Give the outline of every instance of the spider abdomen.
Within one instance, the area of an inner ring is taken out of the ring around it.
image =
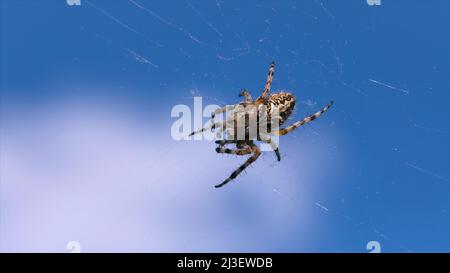
[[[295,98],[291,93],[279,92],[281,93],[277,93],[270,95],[268,99],[266,104],[268,113],[271,116],[276,112],[274,111],[278,112],[279,118],[279,123],[280,125],[284,123],[289,117],[292,113],[294,109],[295,105]]]

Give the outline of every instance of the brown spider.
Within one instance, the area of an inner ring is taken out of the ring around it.
[[[252,154],[243,165],[237,169],[223,182],[215,186],[216,188],[221,187],[234,179],[245,169],[251,164],[256,161],[261,154],[261,149],[253,142],[256,140],[269,144],[276,155],[278,162],[281,159],[278,146],[270,137],[284,135],[305,124],[316,119],[332,106],[333,100],[329,103],[321,110],[316,113],[296,122],[289,126],[281,129],[277,127],[284,123],[292,113],[295,106],[295,97],[290,93],[281,92],[269,95],[270,89],[274,74],[275,63],[273,61],[270,66],[265,87],[261,95],[256,100],[252,100],[250,93],[244,89],[239,95],[244,97],[244,101],[234,105],[229,105],[218,109],[212,113],[212,121],[211,125],[196,131],[192,132],[189,136],[211,129],[219,128],[217,133],[226,132],[227,136],[225,140],[217,140],[216,144],[220,145],[216,148],[216,152],[229,154],[242,155]],[[215,114],[231,112],[232,116],[221,122],[214,122]],[[230,149],[223,147],[227,144],[235,144],[237,149]],[[264,126],[265,131],[261,130],[260,126]],[[254,123],[250,122],[253,118],[256,122]]]

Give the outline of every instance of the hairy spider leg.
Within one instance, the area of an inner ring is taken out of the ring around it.
[[[263,103],[267,97],[269,92],[270,92],[271,83],[272,83],[274,75],[275,63],[276,62],[272,62],[269,68],[269,72],[268,73],[266,82],[265,87],[261,95],[257,100],[258,102]]]
[[[216,150],[217,153],[222,153],[238,155],[244,155],[251,154],[252,152],[251,146],[247,145],[243,148],[241,148],[233,149],[225,148],[222,146],[217,147]]]
[[[277,131],[273,132],[273,134],[278,135],[284,135],[305,124],[310,122],[314,120],[320,116],[325,112],[333,105],[333,101],[332,101],[329,103],[321,110],[312,115],[305,118],[301,120],[296,122],[290,126],[281,129]]]
[[[282,160],[281,159],[281,157],[279,151],[278,145],[274,142],[272,140],[270,136],[265,134],[266,135],[261,135],[261,141],[262,141],[270,145],[272,150],[274,151],[278,161]]]
[[[223,182],[214,186],[217,188],[221,187],[233,180],[235,178],[244,170],[250,165],[258,159],[261,153],[260,149],[255,145],[253,144],[251,147],[251,148],[253,155],[247,159],[247,161],[237,169]]]
[[[240,97],[244,97],[244,102],[247,103],[252,103],[253,101],[251,96],[249,92],[245,89],[244,90],[243,89],[239,95]]]
[[[229,110],[231,110],[236,106],[234,105],[227,105],[223,107],[217,109],[211,113],[211,118],[214,119],[217,114],[223,113]]]
[[[229,139],[226,139],[222,140],[217,140],[214,142],[220,146],[223,146],[227,144],[237,143],[236,142],[236,141],[231,139],[227,140]]]
[[[191,136],[198,133],[201,133],[210,129],[212,129],[218,127],[222,128],[224,126],[223,122],[214,122],[216,123],[211,123],[211,124],[205,127],[195,131],[191,132],[188,136]]]

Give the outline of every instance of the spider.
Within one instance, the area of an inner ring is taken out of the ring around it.
[[[217,134],[224,132],[228,135],[225,139],[215,141],[218,146],[215,151],[219,153],[232,154],[242,156],[247,155],[251,155],[248,159],[225,180],[221,183],[214,186],[217,188],[222,187],[237,177],[241,172],[258,159],[261,154],[261,150],[254,142],[259,141],[269,144],[276,156],[279,162],[281,158],[278,147],[271,137],[284,135],[307,123],[313,121],[329,109],[332,105],[333,101],[329,102],[324,108],[316,113],[296,122],[289,126],[281,129],[274,126],[276,120],[281,126],[293,112],[295,105],[295,97],[290,93],[284,92],[280,92],[269,95],[271,84],[273,80],[275,64],[273,61],[270,65],[265,87],[261,95],[254,101],[249,92],[245,89],[238,95],[244,98],[243,102],[233,105],[228,105],[214,111],[211,116],[211,124],[199,130],[191,132],[189,136],[211,129],[211,131],[218,127]],[[214,122],[215,115],[230,112],[233,114],[221,122]],[[235,144],[235,149],[224,148],[228,144]],[[260,129],[261,125],[266,126],[267,130],[263,133]],[[256,124],[251,124],[249,120],[256,117]],[[239,131],[244,133],[239,136]]]

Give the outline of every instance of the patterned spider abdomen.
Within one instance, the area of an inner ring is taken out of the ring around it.
[[[291,93],[279,92],[281,93],[277,93],[270,95],[266,103],[265,104],[267,108],[267,111],[270,116],[276,111],[278,113],[279,117],[279,125],[283,124],[293,112],[295,105],[295,98]]]

